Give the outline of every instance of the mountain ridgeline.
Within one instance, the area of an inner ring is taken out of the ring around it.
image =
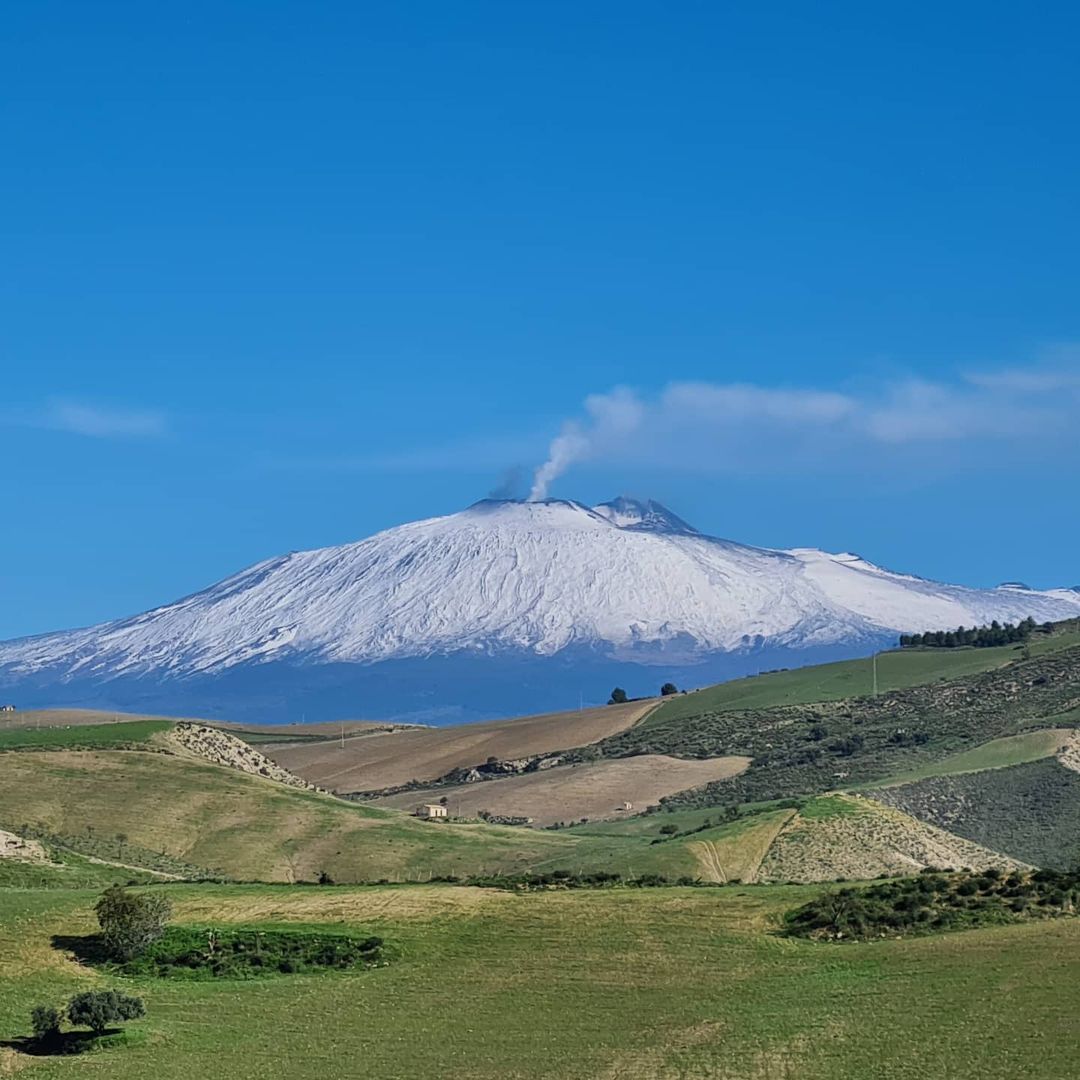
[[[854,554],[813,549],[771,550],[704,535],[658,503],[621,498],[593,507],[562,499],[531,502],[484,500],[457,514],[402,525],[359,542],[270,558],[194,595],[138,615],[86,628],[0,643],[0,689],[21,706],[66,705],[271,721],[352,717],[412,719],[438,723],[569,707],[584,690],[623,686],[635,697],[666,681],[691,687],[764,670],[863,655],[894,642],[898,634],[1032,618],[1039,622],[1080,615],[1080,594],[1068,588],[1041,592],[1010,586],[987,590],[945,585],[883,569]]]

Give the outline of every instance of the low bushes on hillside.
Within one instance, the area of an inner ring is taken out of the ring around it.
[[[858,940],[937,932],[1075,914],[1080,900],[1080,871],[1058,872],[1047,870],[1009,873],[993,868],[980,872],[947,873],[929,869],[914,878],[889,881],[863,888],[843,888],[829,891],[785,916],[785,929],[789,935],[821,940]]]
[[[215,929],[171,926],[160,940],[118,969],[125,974],[202,979],[226,978],[241,979],[270,975],[310,973],[331,970],[342,971],[381,966],[386,963],[384,941],[376,936],[357,937],[337,934],[296,931],[266,931],[251,929]]]
[[[687,876],[671,878],[655,873],[649,873],[633,877],[626,877],[616,872],[600,871],[585,873],[572,873],[563,869],[549,872],[506,875],[495,875],[462,879],[454,878],[435,878],[431,880],[475,886],[523,891],[625,887],[638,888],[673,886],[694,886],[713,887],[721,884]],[[729,884],[739,884],[733,880]]]

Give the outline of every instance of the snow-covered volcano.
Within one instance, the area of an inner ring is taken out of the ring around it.
[[[1015,586],[986,590],[944,585],[884,570],[856,556],[810,549],[766,550],[703,535],[659,504],[620,498],[592,508],[570,501],[482,501],[457,514],[406,524],[353,544],[275,557],[175,603],[114,623],[0,643],[0,682],[9,696],[35,702],[96,704],[250,716],[439,714],[443,708],[478,715],[569,704],[584,684],[590,699],[611,688],[584,682],[626,670],[623,681],[643,690],[676,671],[694,683],[781,662],[798,663],[868,650],[898,634],[1032,616],[1040,621],[1080,615],[1080,594],[1068,589],[1038,592]],[[522,699],[522,683],[541,694]]]

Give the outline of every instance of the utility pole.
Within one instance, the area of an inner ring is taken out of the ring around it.
[[[340,745],[342,750],[346,749],[345,748],[345,727],[342,721],[341,728],[341,740]]]

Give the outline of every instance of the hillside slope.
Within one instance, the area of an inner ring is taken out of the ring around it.
[[[0,753],[0,823],[12,829],[25,823],[54,835],[123,835],[128,842],[237,879],[278,881],[313,880],[324,870],[340,881],[414,878],[418,875],[479,873],[482,869],[516,871],[573,846],[573,842],[552,834],[477,825],[445,826],[426,824],[394,811],[352,804],[195,759],[148,751],[69,751]]]
[[[655,720],[563,756],[570,761],[648,753],[704,758],[739,753],[754,759],[747,773],[716,791],[708,789],[674,801],[684,804],[692,798],[707,806],[709,801],[770,799],[864,784],[918,768],[995,739],[1035,728],[1066,728],[1080,725],[1080,646],[1070,645],[984,672],[867,697],[759,709],[707,711],[698,716]]]
[[[913,874],[927,867],[984,869],[990,867],[1012,870],[1023,863],[873,800],[849,795],[836,795],[811,801],[786,824],[763,857],[755,880],[773,882],[845,879],[854,880]]]
[[[911,815],[1032,864],[1064,869],[1080,864],[1080,774],[1051,757],[1040,760],[992,770],[931,778],[875,791],[875,797]]]
[[[261,748],[279,764],[309,781],[341,793],[383,790],[414,781],[428,782],[440,778],[455,769],[480,765],[493,757],[505,762],[556,752],[568,746],[586,744],[630,728],[655,706],[655,701],[638,701],[598,708],[447,727],[405,729],[335,741],[269,745]]]
[[[663,797],[707,783],[720,781],[737,775],[749,766],[748,758],[730,757],[700,760],[686,760],[657,755],[646,755],[623,759],[602,761],[574,766],[560,766],[503,779],[417,790],[377,799],[375,804],[407,810],[419,803],[435,802],[445,798],[452,815],[473,818],[484,812],[501,817],[529,818],[534,826],[618,817],[657,804]]]

